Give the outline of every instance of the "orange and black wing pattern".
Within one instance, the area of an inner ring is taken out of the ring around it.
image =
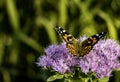
[[[74,56],[78,55],[78,49],[76,45],[77,45],[77,40],[69,33],[65,31],[67,30],[65,30],[60,27],[56,26],[55,29],[60,35],[62,38],[66,43],[66,47],[70,53]]]
[[[82,42],[81,47],[81,49],[80,52],[81,50],[80,55],[83,56],[89,53],[92,49],[95,44],[108,33],[106,32],[103,32],[99,33],[90,37],[89,38]]]
[[[70,33],[66,32],[67,31],[62,28],[58,26],[56,26],[55,29],[60,35],[62,38],[66,43],[66,47],[70,53],[74,56],[79,56],[77,55],[82,56],[83,56],[87,54],[92,50],[94,45],[103,37],[105,36],[107,32],[102,32],[92,36],[88,38],[82,42],[79,41],[73,37]]]

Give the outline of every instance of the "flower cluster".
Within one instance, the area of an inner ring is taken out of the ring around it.
[[[40,67],[41,66],[45,68],[50,68],[54,70],[52,71],[56,71],[62,73],[62,74],[66,72],[72,72],[73,68],[71,67],[75,66],[76,63],[73,56],[69,53],[65,46],[65,43],[60,44],[62,45],[52,45],[48,47],[45,51],[46,54],[40,57],[39,58],[39,62],[37,63]]]
[[[91,71],[94,72],[95,72],[96,76],[101,78],[107,76],[111,76],[111,72],[115,69],[118,69],[120,66],[119,58],[120,56],[120,46],[114,41],[110,39],[106,39],[108,40],[100,40],[94,47],[90,52],[90,53],[81,58],[81,57],[77,59],[78,64],[79,66],[85,74]]]
[[[40,57],[39,56],[39,61],[37,62],[38,66],[40,66],[44,68],[45,68],[49,69],[48,68],[52,69],[52,70],[63,74],[67,72],[71,72],[72,73],[74,69],[74,67],[78,67],[81,68],[82,72],[86,74],[90,72],[94,72],[98,78],[101,78],[107,76],[111,76],[111,74],[112,70],[117,69],[120,67],[119,59],[120,55],[120,48],[119,44],[117,44],[114,40],[108,39],[104,40],[100,40],[93,48],[88,54],[83,57],[74,57],[70,54],[66,48],[64,41],[62,44],[58,45],[51,45],[47,48],[45,50],[45,55],[44,55]],[[81,37],[83,38],[79,38],[82,39],[86,37]]]

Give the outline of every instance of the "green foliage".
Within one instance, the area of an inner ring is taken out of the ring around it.
[[[118,41],[120,40],[120,14],[119,16],[120,10],[120,4],[119,0],[66,0],[0,0],[0,53],[0,82],[23,82],[24,80],[27,82],[39,82],[46,81],[46,79],[41,78],[42,74],[39,73],[39,67],[36,66],[35,62],[37,62],[38,57],[44,53],[44,48],[51,44],[57,43],[61,41],[59,38],[60,38],[56,33],[53,28],[57,25],[62,27],[69,31],[73,36],[78,37],[84,35],[92,35],[99,32],[103,31],[107,31],[109,37],[114,39]],[[110,81],[111,82],[119,82],[120,78],[120,71],[116,72]],[[49,80],[59,79],[63,77],[62,75],[55,75],[48,80],[51,81]],[[45,73],[50,75],[50,72]]]
[[[73,74],[70,74],[71,73],[59,74],[59,73],[57,73],[49,77],[47,80],[47,82],[51,82],[57,80],[57,79],[63,79],[64,82],[108,82],[109,81],[109,77],[104,77],[104,78],[97,78],[95,77],[94,73],[90,73],[86,75],[84,73],[82,73],[82,71],[79,70],[76,71],[77,72],[77,75],[76,75],[73,73]],[[78,76],[77,76],[78,75]]]
[[[51,76],[47,79],[47,82],[56,80],[57,79],[62,79],[64,75],[58,74]]]
[[[107,77],[104,78],[100,79],[99,78],[98,82],[108,82],[109,80],[109,78]]]

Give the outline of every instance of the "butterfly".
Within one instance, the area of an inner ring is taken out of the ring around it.
[[[66,32],[67,31],[62,28],[58,26],[56,26],[55,29],[60,35],[62,38],[66,43],[66,47],[69,52],[74,56],[79,56],[77,55],[82,56],[83,56],[87,54],[92,50],[94,45],[103,37],[108,33],[106,32],[102,32],[92,36],[81,42],[80,40],[74,38],[70,33]]]

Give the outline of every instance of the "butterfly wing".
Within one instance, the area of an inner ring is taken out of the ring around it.
[[[84,41],[82,42],[81,46],[80,50],[81,48],[80,52],[81,51],[79,54],[81,55],[79,56],[83,56],[89,53],[92,49],[95,44],[103,37],[108,33],[106,32],[103,32],[99,33],[90,37]]]
[[[62,38],[66,43],[66,47],[71,54],[75,56],[79,54],[78,53],[77,40],[69,33],[65,31],[67,30],[65,30],[60,27],[56,26],[55,29],[60,35]]]
[[[92,36],[87,39],[81,43],[82,42],[80,42],[76,39],[69,33],[65,31],[65,30],[60,27],[56,26],[55,28],[57,32],[61,35],[62,39],[66,42],[66,47],[73,56],[77,56],[79,54],[81,56],[83,56],[87,54],[91,51],[93,47],[101,38],[105,36],[107,32],[102,32]]]

